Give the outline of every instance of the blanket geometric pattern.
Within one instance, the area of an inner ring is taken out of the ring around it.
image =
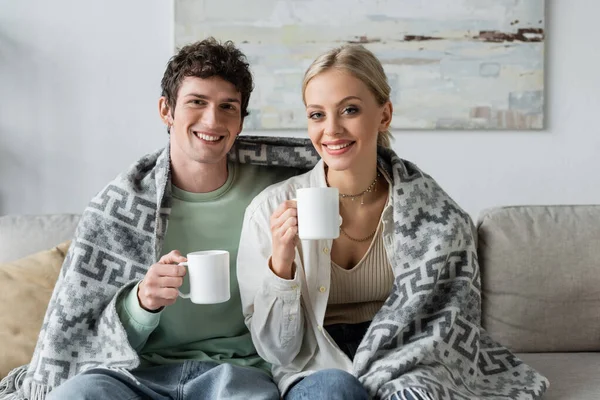
[[[0,400],[29,399],[33,400],[44,399],[47,393],[67,379],[93,367],[129,370],[139,365],[137,353],[131,347],[117,313],[115,304],[119,294],[145,276],[147,269],[159,259],[171,206],[169,147],[142,158],[95,196],[84,211],[59,276],[44,319],[38,341],[30,364],[16,369],[0,383]],[[282,165],[303,169],[312,168],[319,159],[309,140],[289,138],[282,139],[240,136],[228,156],[232,161],[270,165]]]
[[[520,360],[508,350],[493,341],[481,326],[481,290],[478,260],[470,218],[438,185],[434,180],[409,162],[401,159],[391,150],[379,149],[379,163],[393,179],[393,218],[394,254],[389,256],[394,271],[395,279],[391,294],[373,320],[357,351],[354,361],[355,374],[374,398],[386,399],[394,393],[410,388],[420,388],[431,394],[433,398],[442,400],[501,399],[539,399],[549,385],[547,379]]]
[[[372,322],[354,360],[355,373],[374,398],[384,399],[404,388],[422,388],[438,399],[538,399],[548,386],[547,380],[491,339],[480,326],[480,277],[469,217],[439,187],[435,181],[411,164],[398,158],[393,151],[381,149],[379,161],[393,178],[394,253],[391,258],[396,280],[391,294]],[[139,365],[139,358],[130,345],[116,311],[116,300],[120,293],[145,275],[147,270],[159,257],[170,211],[169,148],[144,157],[102,190],[90,203],[83,213],[50,301],[31,363],[15,370],[0,383],[0,400],[29,399],[44,399],[48,391],[84,370],[98,366],[117,369],[131,369]],[[289,138],[266,138],[241,136],[228,156],[233,161],[311,169],[319,158],[309,140]]]

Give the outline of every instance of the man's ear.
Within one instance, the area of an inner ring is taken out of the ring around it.
[[[169,128],[173,125],[173,118],[172,113],[167,101],[166,97],[162,96],[161,96],[159,100],[159,112],[161,119],[165,125]]]
[[[238,131],[235,135],[236,137],[240,135],[243,129],[243,126],[245,118],[246,117],[242,117],[240,123],[239,129]]]
[[[393,111],[393,107],[390,101],[387,101],[383,106],[382,118],[380,122],[379,131],[379,132],[383,132],[387,130],[391,124]]]

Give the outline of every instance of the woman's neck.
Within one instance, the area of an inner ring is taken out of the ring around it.
[[[336,171],[329,168],[326,171],[326,177],[329,187],[336,187],[339,191],[340,195],[346,195],[349,197],[360,194],[370,189],[373,189],[373,183],[377,178],[378,173],[376,163],[373,163],[371,167],[363,168],[348,169],[341,171]]]

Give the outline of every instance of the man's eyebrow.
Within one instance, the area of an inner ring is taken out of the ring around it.
[[[335,104],[338,106],[345,102],[349,100],[355,99],[361,101],[363,100],[360,97],[351,95],[344,98]],[[309,108],[322,108],[322,106],[313,104],[310,104],[305,107]]]
[[[189,93],[184,96],[186,97],[193,97],[205,100],[210,100],[210,97],[208,96],[196,93]],[[233,103],[241,103],[241,101],[239,99],[235,98],[226,98],[221,100],[222,102]]]

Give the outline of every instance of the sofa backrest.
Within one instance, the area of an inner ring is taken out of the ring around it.
[[[517,352],[600,351],[600,205],[578,206],[525,206],[496,208],[483,211],[478,220],[478,253],[481,269],[482,291],[482,323],[494,339]]]
[[[66,240],[71,239],[73,235],[80,216],[75,214],[49,214],[47,215],[9,215],[0,217],[0,262],[12,261],[29,255],[39,251],[51,248]]]

